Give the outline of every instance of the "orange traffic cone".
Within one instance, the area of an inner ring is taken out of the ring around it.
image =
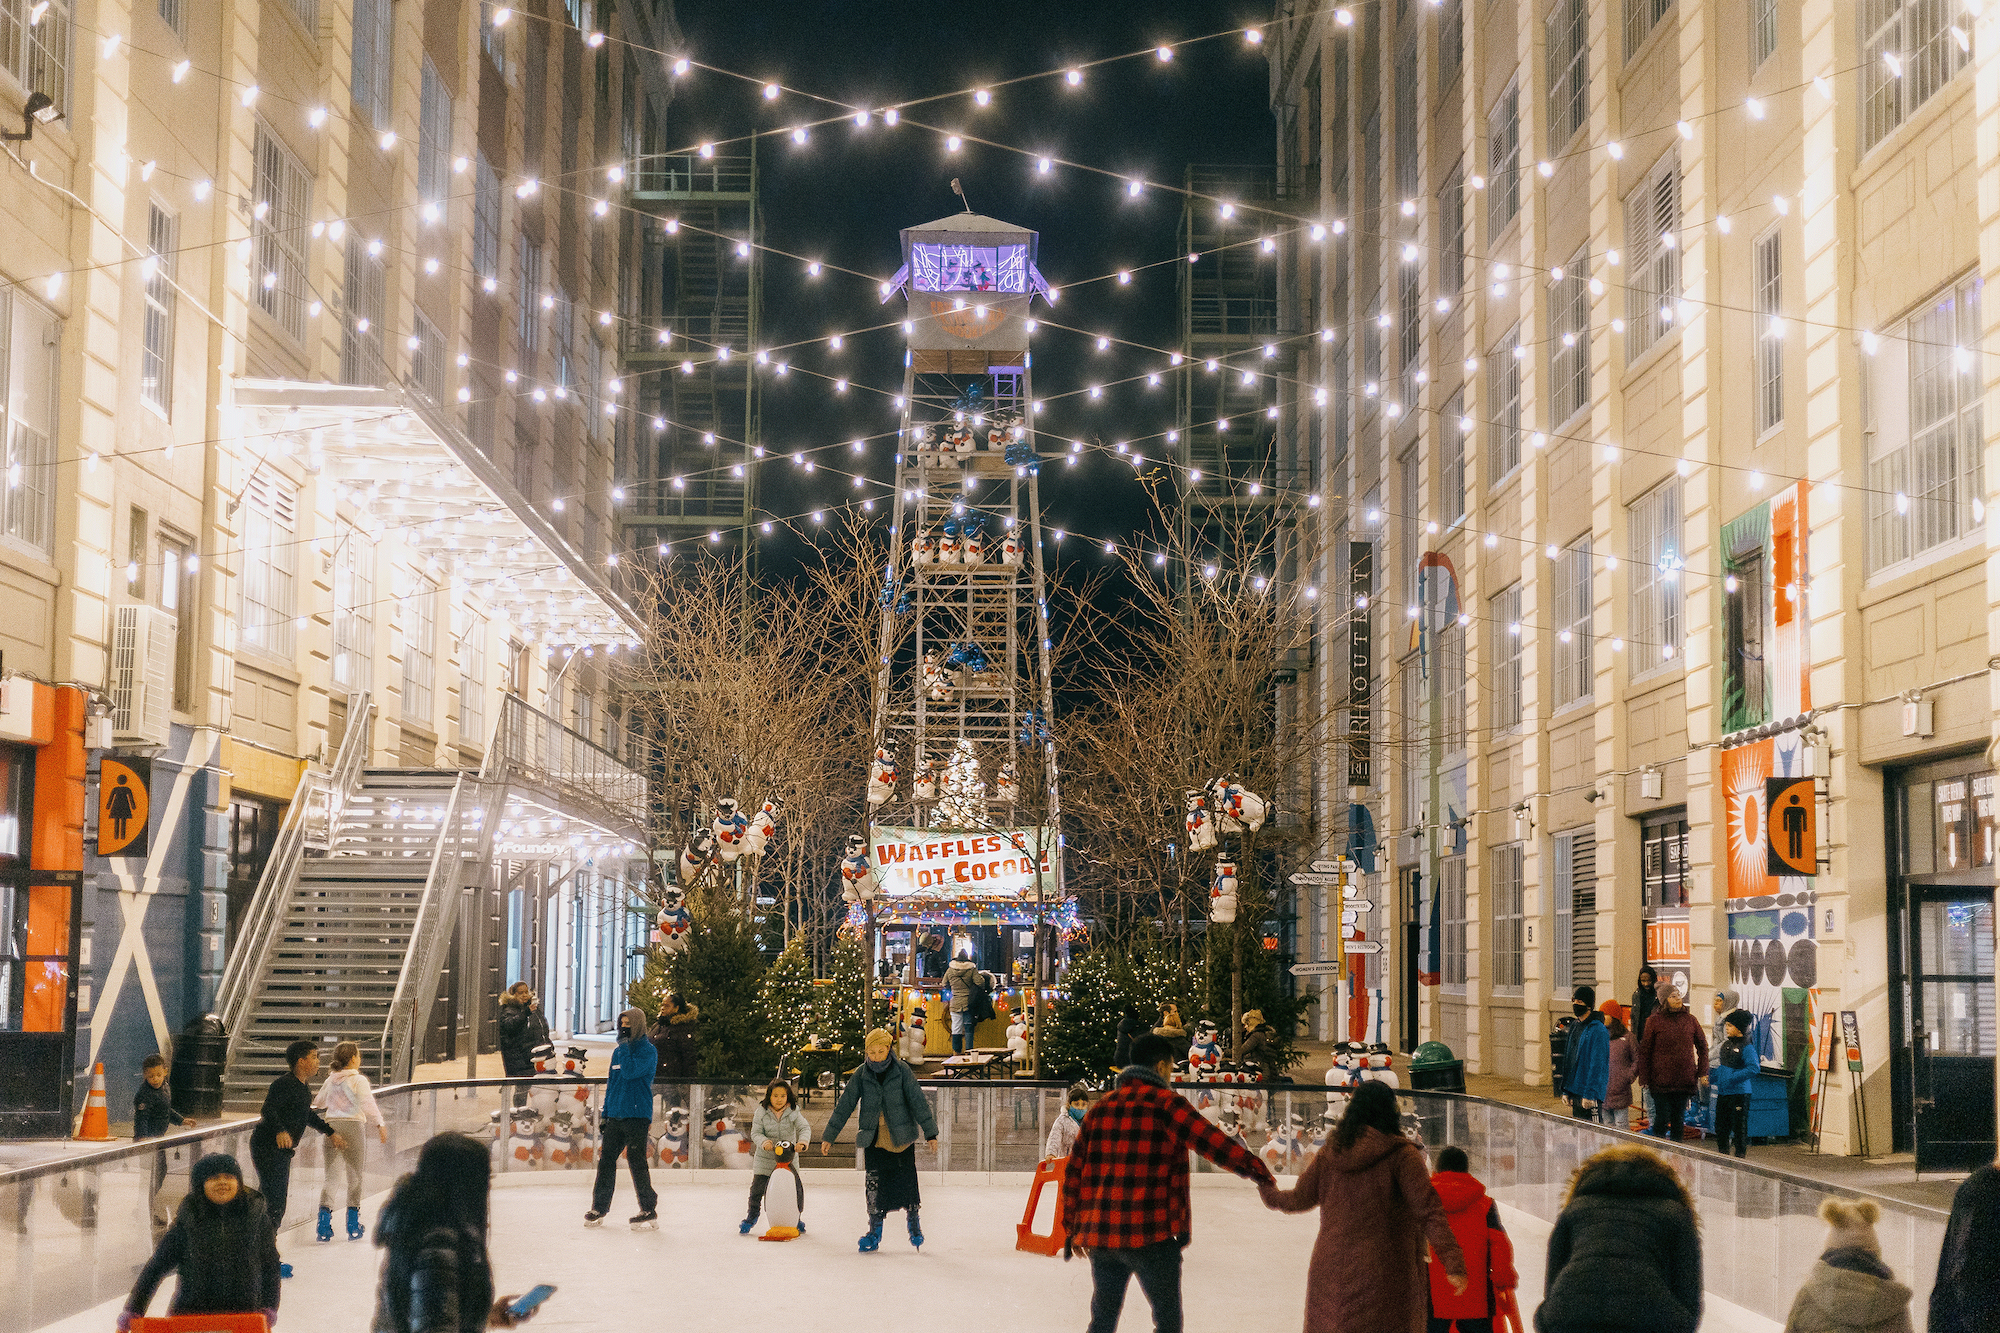
[[[103,1064],[99,1062],[94,1065],[91,1085],[80,1125],[75,1137],[78,1141],[107,1142],[112,1139],[109,1126],[107,1094]]]

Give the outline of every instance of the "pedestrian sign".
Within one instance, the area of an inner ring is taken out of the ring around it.
[[[151,760],[146,758],[106,756],[101,760],[98,819],[98,855],[106,857],[144,857],[148,851],[149,837]]]
[[[1766,780],[1766,816],[1767,874],[1786,877],[1817,876],[1815,779],[1809,777],[1773,777]]]

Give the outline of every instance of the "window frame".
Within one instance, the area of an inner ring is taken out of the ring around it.
[[[1754,240],[1752,247],[1753,287],[1757,318],[1754,330],[1756,385],[1754,402],[1756,433],[1760,440],[1784,426],[1784,372],[1785,342],[1782,329],[1783,307],[1783,224],[1781,219]]]
[[[475,277],[496,284],[500,273],[502,210],[501,189],[497,174],[483,152],[475,149],[475,162],[472,259]]]
[[[252,282],[254,303],[294,341],[303,345],[306,335],[306,262],[304,236],[311,210],[313,180],[298,156],[260,117],[255,123],[253,203],[265,205],[259,218],[253,208],[252,226],[258,263],[257,275],[275,275],[269,286],[258,276]]]
[[[1623,17],[1624,37],[1624,58],[1627,63],[1633,59],[1674,6],[1674,0],[1625,0]]]
[[[403,721],[415,723],[427,730],[433,730],[436,679],[437,623],[435,604],[440,585],[423,574],[406,570],[401,572],[406,584],[401,598],[401,694],[399,716]]]
[[[1440,294],[1456,298],[1465,285],[1467,269],[1466,247],[1468,219],[1466,200],[1465,162],[1462,157],[1453,167],[1438,195],[1438,210],[1440,237],[1443,243],[1440,249],[1437,284]],[[1463,0],[1451,0],[1455,6]]]
[[[1548,156],[1557,158],[1587,123],[1589,96],[1589,6],[1586,0],[1555,0],[1544,19],[1547,84],[1545,113],[1549,131]]]
[[[1467,897],[1467,858],[1462,852],[1442,857],[1439,864],[1439,915],[1441,938],[1439,942],[1440,984],[1445,994],[1462,996],[1466,993],[1468,972],[1468,938],[1470,924]]]
[[[356,385],[377,385],[390,378],[385,341],[387,290],[387,271],[380,255],[368,253],[372,243],[350,228],[343,256],[341,382]]]
[[[1677,664],[1685,647],[1685,612],[1679,574],[1685,565],[1685,515],[1679,477],[1670,476],[1627,505],[1628,560],[1631,619],[1630,633],[1634,649],[1632,676],[1637,677]],[[1662,539],[1670,519],[1678,538],[1670,545]]]
[[[1492,924],[1491,992],[1497,997],[1519,997],[1524,991],[1526,966],[1525,925],[1525,844],[1517,841],[1485,849],[1492,863],[1485,877],[1490,901],[1484,905]]]
[[[1551,402],[1557,429],[1591,405],[1591,344],[1589,274],[1590,255],[1587,242],[1564,267],[1563,278],[1552,288],[1550,304]]]
[[[485,679],[487,671],[487,639],[491,629],[488,619],[468,607],[463,611],[464,627],[458,637],[459,681],[459,734],[461,744],[486,745]]]
[[[56,111],[67,117],[72,111],[71,100],[74,65],[74,0],[51,0],[37,23],[25,22],[35,0],[0,0],[0,70],[12,76],[25,95],[37,91],[48,94]]]
[[[1557,996],[1570,992],[1575,986],[1596,984],[1596,916],[1595,825],[1587,825],[1553,834],[1555,872],[1552,876],[1555,929],[1552,937],[1555,945],[1554,979]],[[1579,850],[1588,850],[1587,877],[1579,877]],[[1578,965],[1587,961],[1587,969]]]
[[[442,210],[448,206],[453,141],[454,107],[451,94],[431,57],[427,53],[423,56],[420,97],[418,161],[418,196],[421,203]]]
[[[417,344],[410,356],[409,383],[441,406],[446,400],[446,370],[447,356],[443,335],[420,307],[413,311],[411,336]]]
[[[1856,76],[1859,89],[1857,120],[1859,154],[1864,157],[1888,140],[1924,105],[1972,65],[1974,52],[1960,50],[1949,32],[1952,25],[1942,20],[1946,7],[1923,0],[1862,0],[1855,30],[1862,52]],[[1890,74],[1884,54],[1899,55],[1902,74]],[[1921,24],[1936,20],[1935,30],[1924,32]]]
[[[1976,268],[1935,290],[1894,323],[1873,357],[1864,358],[1869,502],[1868,577],[1873,580],[1918,567],[1963,548],[1984,530],[1984,443],[1961,449],[1944,435],[1984,442],[1982,359],[1974,353],[1957,365],[1959,349],[1981,347],[1982,277]],[[1913,417],[1944,389],[1956,405],[1919,426]],[[1943,479],[1924,494],[1917,493],[1910,477],[1920,474]],[[1926,456],[1938,450],[1944,455],[1926,467]],[[1928,386],[1919,383],[1924,376],[1935,377]]]
[[[0,287],[0,446],[4,446],[5,484],[0,486],[0,536],[48,561],[53,554],[57,447],[61,425],[60,352],[65,322],[50,308],[16,288],[10,291]],[[34,392],[17,381],[28,373],[42,380],[42,424],[26,421],[17,409]],[[41,350],[38,355],[26,335],[39,330]],[[46,360],[38,374],[33,360]]]
[[[1748,0],[1750,49],[1749,54],[1749,69],[1754,74],[1776,52],[1778,0]]]
[[[332,681],[354,692],[374,689],[375,552],[372,540],[354,523],[341,524],[341,538],[335,548],[332,577],[332,660],[329,665]]]
[[[1520,88],[1518,74],[1496,100],[1487,115],[1487,222],[1489,247],[1514,221],[1520,213],[1521,152],[1519,112]]]
[[[1471,433],[1459,424],[1465,417],[1465,389],[1461,386],[1445,404],[1437,425],[1435,436],[1440,445],[1440,509],[1446,529],[1455,528],[1467,519],[1470,508],[1470,473],[1468,458],[1472,441]]]
[[[1521,327],[1517,320],[1489,351],[1487,358],[1488,438],[1488,462],[1489,488],[1498,486],[1515,473],[1521,465],[1523,439],[1522,358],[1519,354]]]
[[[1492,678],[1493,702],[1491,714],[1493,730],[1500,735],[1519,732],[1525,724],[1525,675],[1526,649],[1521,621],[1524,602],[1523,585],[1517,581],[1490,599],[1494,670]]]
[[[378,134],[391,129],[392,83],[394,52],[394,0],[353,0],[350,63],[350,98],[365,124]]]
[[[238,642],[265,654],[290,662],[296,656],[298,491],[289,481],[264,471],[251,475],[242,492],[244,522],[241,537],[242,562],[239,582]]]
[[[1553,599],[1556,640],[1552,650],[1553,710],[1558,711],[1591,703],[1594,697],[1594,637],[1593,534],[1586,533],[1559,550],[1555,562],[1555,595]]]
[[[142,356],[139,390],[140,401],[171,421],[177,293],[174,285],[179,247],[179,216],[156,199],[148,198],[147,246],[153,267],[149,275],[142,270],[141,288],[143,305]]]
[[[518,329],[522,365],[525,373],[534,374],[536,363],[534,358],[540,347],[541,315],[540,297],[542,284],[543,245],[523,235],[521,245],[518,302],[520,307]]]
[[[1647,171],[1641,181],[1625,198],[1627,291],[1625,339],[1626,365],[1635,365],[1678,330],[1677,308],[1682,276],[1682,196],[1677,148],[1669,148]],[[1671,234],[1672,244],[1663,239]]]

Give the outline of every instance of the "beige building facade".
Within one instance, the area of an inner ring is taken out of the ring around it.
[[[1975,4],[1849,4],[1791,0],[1398,0],[1350,9],[1287,0],[1267,30],[1282,171],[1296,200],[1279,287],[1294,379],[1282,433],[1298,470],[1341,496],[1299,528],[1298,576],[1339,591],[1321,628],[1318,681],[1336,708],[1370,694],[1373,771],[1352,787],[1330,770],[1314,795],[1322,828],[1369,813],[1380,854],[1350,929],[1383,945],[1351,994],[1331,984],[1319,1012],[1329,1038],[1448,1043],[1475,1070],[1549,1084],[1552,1031],[1579,984],[1628,1004],[1642,964],[1686,988],[1704,1018],[1717,987],[1740,993],[1773,1085],[1843,1153],[1870,1151],[1916,1147],[1921,1162],[1991,1160],[1994,1134],[1994,606],[2000,604],[1988,506],[1993,337],[1982,277],[2000,265],[2000,99],[1991,16]],[[1321,901],[1304,913],[1326,958],[1337,915]],[[1820,1107],[1813,1048],[1834,1032],[1833,1071]],[[1851,1080],[1838,1031],[1851,1012],[1862,1074]],[[1363,617],[1368,660],[1347,667]]]

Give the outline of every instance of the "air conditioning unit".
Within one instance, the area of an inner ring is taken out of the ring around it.
[[[113,734],[117,743],[165,745],[169,738],[177,628],[173,616],[154,607],[134,604],[116,607],[112,660]]]

